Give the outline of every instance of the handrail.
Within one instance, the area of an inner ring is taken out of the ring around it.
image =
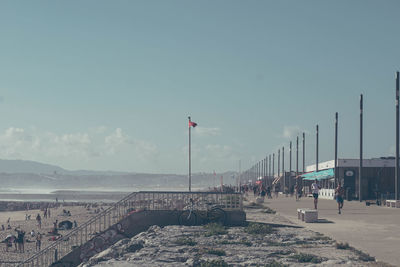
[[[99,233],[107,229],[119,221],[128,214],[126,208],[158,210],[169,209],[182,210],[192,197],[201,200],[206,200],[220,204],[227,209],[238,209],[242,210],[243,206],[243,199],[241,193],[207,192],[184,192],[162,191],[141,191],[131,193],[101,212],[97,214],[81,225],[60,238],[42,250],[23,261],[17,266],[29,266],[29,267],[49,265],[71,252],[77,246],[81,246],[91,239]],[[108,224],[105,218],[108,216]],[[80,242],[77,240],[80,235]],[[38,264],[40,259],[42,264]]]
[[[42,250],[32,256],[21,263],[23,264],[28,262],[40,255],[44,254],[47,251],[56,246],[60,243],[65,240],[65,238],[69,237],[83,229],[87,226],[92,222],[104,215],[117,206],[121,203],[128,199],[137,194],[137,192],[132,192],[134,193],[131,193],[127,196],[117,202],[112,206],[106,209],[98,214],[94,216],[86,222],[82,224],[70,232],[66,235],[57,240],[52,244],[51,244]]]

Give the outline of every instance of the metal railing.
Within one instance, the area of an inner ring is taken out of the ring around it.
[[[110,207],[93,217],[85,223],[74,229],[66,235],[61,237],[53,243],[34,255],[20,263],[18,266],[25,267],[48,266],[59,260],[76,248],[84,244],[122,219],[129,215],[131,211],[146,210],[182,210],[190,204],[190,198],[198,203],[211,204],[215,204],[219,205],[226,210],[243,210],[243,200],[240,193],[201,192],[164,192],[142,191],[132,193],[122,199]]]

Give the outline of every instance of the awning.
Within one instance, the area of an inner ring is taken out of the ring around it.
[[[278,183],[279,181],[283,176],[277,176],[272,183],[273,185]]]
[[[313,180],[317,179],[318,180],[322,180],[327,179],[334,178],[335,174],[334,173],[334,168],[332,168],[330,169],[322,170],[317,172],[313,171],[315,172],[306,173],[300,176],[304,179],[302,180]]]

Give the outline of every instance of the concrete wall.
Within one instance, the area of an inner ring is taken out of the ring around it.
[[[112,226],[105,231],[99,234],[81,246],[75,249],[57,262],[57,264],[63,263],[63,266],[71,266],[71,267],[79,265],[83,261],[85,261],[94,255],[102,251],[124,238],[130,238],[137,234],[146,230],[153,225],[163,226],[172,225],[179,225],[178,219],[181,211],[171,211],[167,210],[163,211],[152,211],[142,211],[134,213],[123,219],[118,223]],[[226,211],[227,219],[227,225],[232,226],[242,226],[246,219],[246,215],[244,211],[234,210],[236,211]]]

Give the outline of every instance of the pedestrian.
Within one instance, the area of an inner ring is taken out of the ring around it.
[[[275,197],[278,198],[278,196],[280,189],[280,184],[276,184],[274,185]]]
[[[47,216],[47,208],[45,208],[44,211],[44,215],[43,215],[46,220]]]
[[[313,195],[314,201],[314,208],[317,209],[318,202],[319,190],[321,188],[318,184],[317,182],[318,182],[316,178],[314,182],[311,186],[311,190]]]
[[[268,199],[272,199],[271,191],[271,187],[269,185],[266,190],[267,195]]]
[[[24,247],[25,231],[21,230],[23,229],[16,228],[15,230],[17,233],[17,240],[16,240],[19,252],[22,253],[24,253]]]
[[[39,213],[38,212],[36,219],[39,229],[41,229],[41,217]]]
[[[40,232],[38,232],[36,236],[36,250],[39,251],[41,250],[41,244],[42,236]]]
[[[335,190],[335,196],[338,206],[338,214],[341,214],[341,209],[343,208],[343,204],[344,200],[343,201],[344,193],[344,189],[345,188],[341,187],[341,183],[339,181],[337,188]]]
[[[50,208],[48,208],[48,218],[52,217],[51,216]]]
[[[297,202],[299,199],[299,192],[298,194],[299,188],[297,181],[294,188],[295,193],[294,191],[296,200]]]
[[[260,191],[260,195],[264,201],[265,198],[266,192],[266,189],[264,185],[262,185],[261,192]]]

